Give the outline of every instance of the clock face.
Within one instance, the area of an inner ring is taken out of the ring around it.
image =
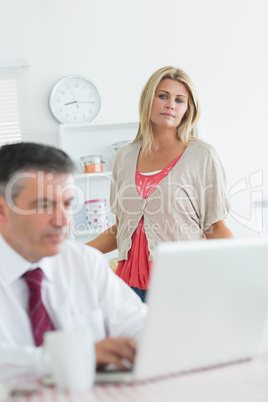
[[[59,81],[54,87],[51,92],[50,99],[50,108],[54,116],[59,122],[67,124],[80,124],[92,122],[98,116],[101,106],[101,100],[97,89],[93,83],[85,77],[79,76],[69,76]]]

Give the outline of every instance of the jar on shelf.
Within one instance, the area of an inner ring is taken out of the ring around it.
[[[91,155],[85,156],[80,158],[81,164],[84,170],[84,173],[99,173],[103,172],[103,163],[106,163],[101,159],[103,159],[102,155],[98,154],[94,154],[96,155]]]

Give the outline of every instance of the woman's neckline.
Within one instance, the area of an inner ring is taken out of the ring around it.
[[[136,166],[136,171],[140,174],[145,175],[149,175],[147,176],[151,175],[156,174],[167,168],[175,162],[176,163],[178,163],[174,161],[179,161],[182,156],[184,153],[186,149],[185,148],[184,152],[183,152],[180,154],[175,158],[166,166],[162,169],[156,170],[157,171],[148,172],[144,172],[144,173],[139,171]]]

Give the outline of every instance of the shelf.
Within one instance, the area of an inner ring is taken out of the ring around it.
[[[85,237],[89,237],[89,238],[93,236],[95,237],[101,234],[105,230],[95,229],[87,230],[73,230],[73,232],[74,236],[78,238]]]
[[[83,170],[80,163],[80,158],[84,156],[98,154],[102,155],[105,162],[104,168],[109,172],[112,168],[112,164],[114,156],[114,153],[112,149],[112,144],[119,142],[128,140],[131,141],[135,139],[138,129],[138,123],[134,122],[129,123],[106,124],[96,125],[91,124],[87,125],[59,125],[58,140],[60,148],[61,148],[71,156],[77,168],[77,171],[83,174]]]
[[[58,134],[59,146],[71,157],[75,164],[77,174],[75,174],[75,196],[72,229],[69,237],[76,241],[83,242],[89,241],[100,234],[102,229],[90,229],[85,218],[84,205],[85,201],[100,199],[106,199],[108,206],[110,197],[110,188],[112,180],[112,168],[114,157],[114,153],[112,144],[123,141],[132,141],[136,136],[139,124],[135,122],[131,123],[121,123],[96,125],[92,124],[82,125],[59,125],[59,130]],[[100,173],[83,173],[84,169],[81,165],[81,157],[96,154],[102,155],[103,167],[104,171]],[[107,212],[110,226],[115,225],[115,215],[110,211]]]
[[[74,231],[74,233],[75,237],[89,237],[96,236],[102,233],[98,230],[85,230],[81,231]]]
[[[91,124],[69,124],[60,124],[60,130],[65,131],[71,131],[75,133],[76,133],[83,130],[89,130],[87,129],[94,130],[103,131],[103,130],[107,131],[116,129],[117,130],[133,128],[137,129],[140,123],[136,122],[126,122],[122,123],[118,122],[119,123],[115,123]]]
[[[112,172],[110,171],[106,172],[96,173],[84,173],[75,175],[75,179],[80,180],[84,180],[88,178],[88,179],[95,178],[97,179],[102,178],[111,178]]]

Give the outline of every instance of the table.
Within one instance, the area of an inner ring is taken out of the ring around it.
[[[43,387],[35,393],[27,396],[13,396],[10,402],[163,402],[244,402],[268,402],[268,353],[266,352],[252,360],[228,365],[216,368],[193,372],[192,373],[168,376],[166,378],[133,384],[105,384],[95,385],[90,392],[72,395],[59,392],[53,387]]]

